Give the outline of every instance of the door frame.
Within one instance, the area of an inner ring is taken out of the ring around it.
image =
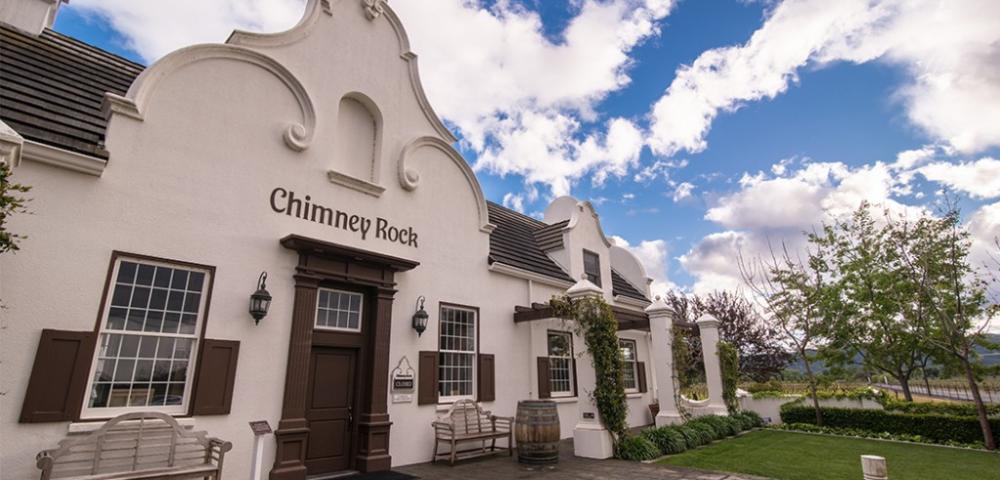
[[[276,449],[275,461],[269,476],[270,480],[302,480],[306,479],[305,455],[308,445],[309,424],[305,417],[311,351],[315,342],[348,341],[350,335],[360,344],[355,393],[357,410],[352,435],[352,468],[362,472],[386,470],[390,469],[389,436],[391,424],[387,410],[389,363],[389,344],[393,301],[396,290],[395,274],[415,268],[418,262],[290,234],[280,240],[280,245],[299,253],[294,275],[295,289],[281,420],[275,433]],[[318,289],[324,285],[368,290],[366,301],[368,328],[362,327],[362,335],[314,330]]]

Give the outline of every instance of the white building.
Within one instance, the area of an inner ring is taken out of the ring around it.
[[[233,442],[225,470],[235,478],[248,477],[253,436],[246,422],[266,419],[277,431],[265,439],[265,465],[276,480],[348,470],[371,471],[431,460],[432,420],[454,400],[472,397],[497,414],[513,415],[518,400],[551,397],[559,403],[563,437],[576,436],[578,454],[603,458],[612,454],[587,395],[595,378],[580,337],[543,305],[585,276],[615,308],[626,365],[630,426],[650,425],[657,381],[671,377],[652,363],[647,275],[634,255],[608,242],[592,205],[568,197],[556,198],[539,221],[486,201],[470,165],[450,146],[456,141],[426,101],[404,29],[393,11],[381,1],[311,0],[299,25],[277,35],[235,31],[225,43],[179,49],[146,68],[47,29],[60,2],[53,0],[15,0],[0,5],[0,148],[18,183],[31,185],[29,212],[10,219],[8,229],[27,236],[20,251],[0,256],[2,316],[0,423],[0,474],[5,480],[35,477],[35,454],[126,410],[158,410],[181,417],[181,422]],[[274,301],[258,325],[247,311],[261,272]],[[421,299],[430,319],[422,335],[411,326]],[[392,384],[391,376],[413,369],[415,388]]]

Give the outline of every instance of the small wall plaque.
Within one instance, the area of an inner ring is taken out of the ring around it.
[[[395,368],[391,373],[391,388],[393,392],[412,392],[415,387],[415,374],[408,360],[404,355],[400,360]]]
[[[266,420],[260,420],[258,421],[253,421],[249,422],[250,427],[252,430],[255,436],[259,436],[272,433],[272,430],[269,424]]]
[[[583,414],[583,418],[586,419],[591,420],[595,419],[595,414],[592,412],[584,412]]]

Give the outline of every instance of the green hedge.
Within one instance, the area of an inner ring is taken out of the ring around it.
[[[868,409],[822,408],[824,426],[836,428],[851,428],[877,432],[914,435],[928,438],[936,442],[982,443],[982,433],[976,417],[933,414],[914,414]],[[784,423],[800,423],[815,424],[815,410],[811,407],[792,405],[786,405],[781,408],[781,418]],[[995,438],[1000,443],[1000,419],[992,419],[991,424]]]
[[[970,403],[949,403],[927,402],[921,403],[900,401],[893,399],[887,399],[883,404],[886,410],[905,413],[920,414],[934,414],[960,416],[970,416],[974,417],[978,415],[975,405]],[[993,416],[1000,416],[1000,404],[987,404],[986,407],[988,415]]]

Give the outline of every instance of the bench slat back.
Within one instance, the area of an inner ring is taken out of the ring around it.
[[[46,451],[52,460],[51,478],[61,478],[186,466],[201,465],[209,461],[218,461],[218,454],[214,452],[205,432],[190,432],[181,427],[173,417],[159,412],[134,412],[114,418],[97,430],[78,438],[69,438],[62,441],[57,449]]]
[[[459,400],[454,403],[445,418],[452,423],[456,434],[461,435],[468,434],[492,432],[492,424],[488,412],[484,412],[477,403],[471,400]]]

